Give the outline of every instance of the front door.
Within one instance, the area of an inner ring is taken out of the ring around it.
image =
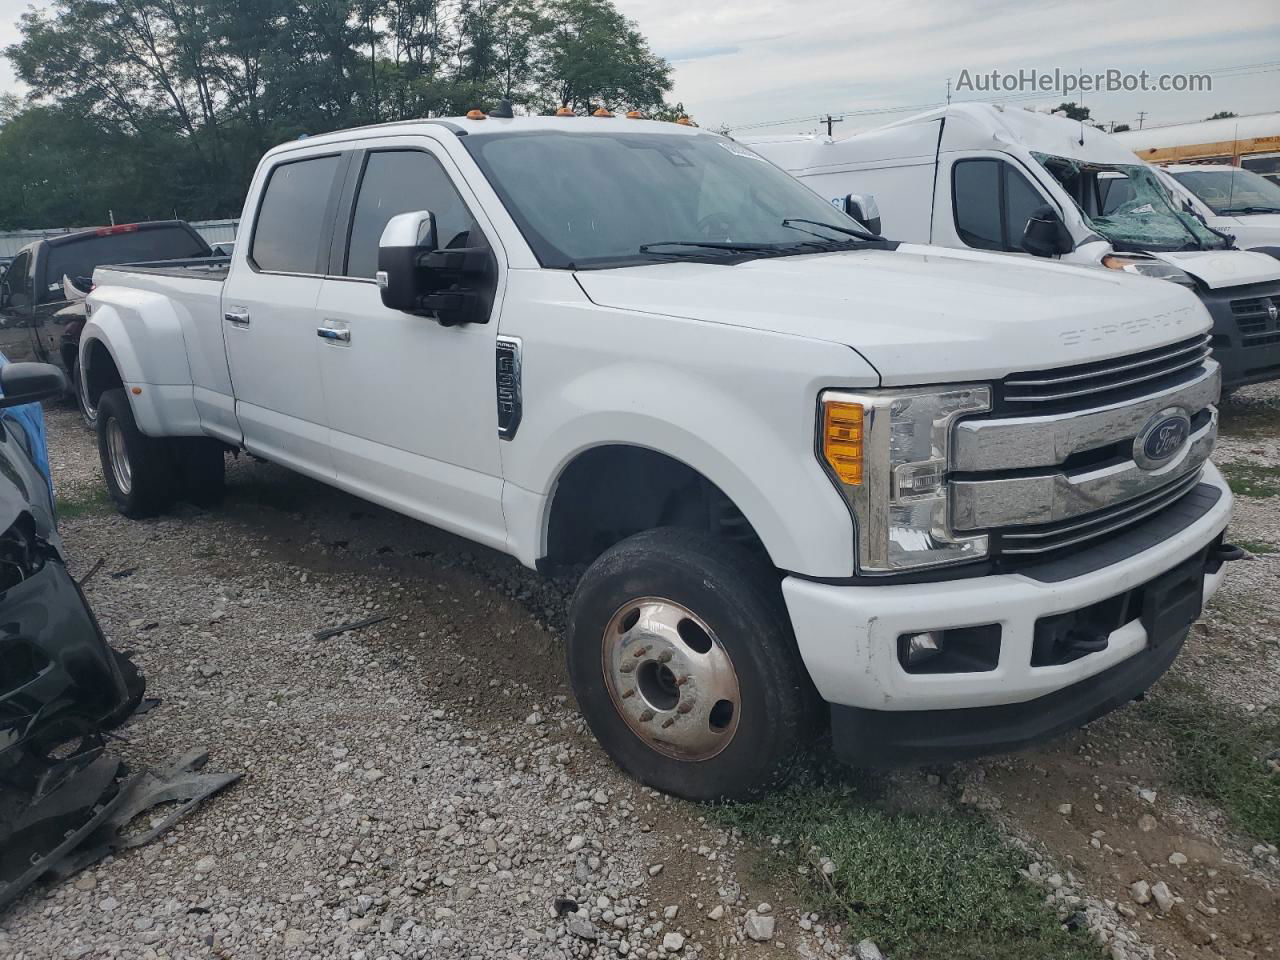
[[[30,250],[23,250],[14,259],[0,281],[0,352],[11,362],[35,360],[34,293],[32,287],[32,258]]]
[[[316,477],[332,479],[333,471],[326,420],[325,387],[320,376],[316,312],[347,155],[332,153],[292,159],[287,156],[266,172],[258,210],[243,250],[238,248],[223,292],[221,306],[223,334],[236,402],[236,412],[247,451]]]
[[[498,548],[505,545],[495,391],[497,308],[504,275],[503,260],[472,212],[479,207],[460,193],[451,160],[428,137],[391,139],[369,143],[353,157],[345,203],[348,244],[335,244],[329,275],[322,283],[312,340],[318,347],[337,483],[367,498]],[[375,279],[379,238],[388,220],[396,214],[427,209],[435,215],[439,247],[490,245],[494,252],[493,310],[486,322],[443,326],[432,318],[384,308]],[[342,238],[344,221],[340,215],[337,236]]]

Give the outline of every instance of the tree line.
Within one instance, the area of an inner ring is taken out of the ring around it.
[[[584,113],[601,106],[671,117],[681,109],[664,104],[671,85],[669,64],[652,52],[638,28],[605,0],[57,0],[48,7],[22,15],[19,41],[3,51],[30,92],[26,98],[0,97],[0,229],[119,222],[177,216],[195,219],[237,215],[256,162],[268,147],[297,137],[363,124],[464,113],[509,99],[519,112],[548,113],[564,105]]]

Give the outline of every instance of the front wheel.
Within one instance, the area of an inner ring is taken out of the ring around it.
[[[138,519],[161,513],[172,504],[175,482],[174,459],[165,440],[146,436],[138,428],[124,389],[112,389],[103,393],[98,404],[96,425],[101,464],[108,491],[118,510],[127,517]]]
[[[738,546],[690,529],[662,528],[635,535],[607,551],[585,573],[572,599],[567,637],[570,679],[584,716],[601,745],[626,772],[652,787],[692,800],[732,800],[757,794],[782,780],[813,738],[821,716],[821,702],[800,660],[774,571]]]

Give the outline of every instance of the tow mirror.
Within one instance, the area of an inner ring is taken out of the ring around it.
[[[34,362],[12,362],[0,367],[0,408],[6,408],[63,396],[67,390],[67,380],[61,369],[51,364]]]
[[[422,210],[395,215],[389,220],[379,240],[376,280],[383,304],[390,309],[407,312],[420,311],[421,290],[418,269],[423,256],[437,250],[435,217],[430,211]]]
[[[871,232],[877,235],[881,234],[881,217],[875,197],[870,194],[847,194],[842,201],[842,208],[846,214],[859,222]]]
[[[1070,233],[1057,212],[1052,206],[1045,204],[1034,210],[1027,221],[1022,238],[1022,249],[1029,254],[1040,257],[1053,257],[1068,253],[1074,248]]]

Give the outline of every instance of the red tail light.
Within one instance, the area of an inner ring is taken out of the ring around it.
[[[101,228],[96,231],[96,236],[105,236],[117,234],[137,232],[139,228],[138,224],[134,223]]]

